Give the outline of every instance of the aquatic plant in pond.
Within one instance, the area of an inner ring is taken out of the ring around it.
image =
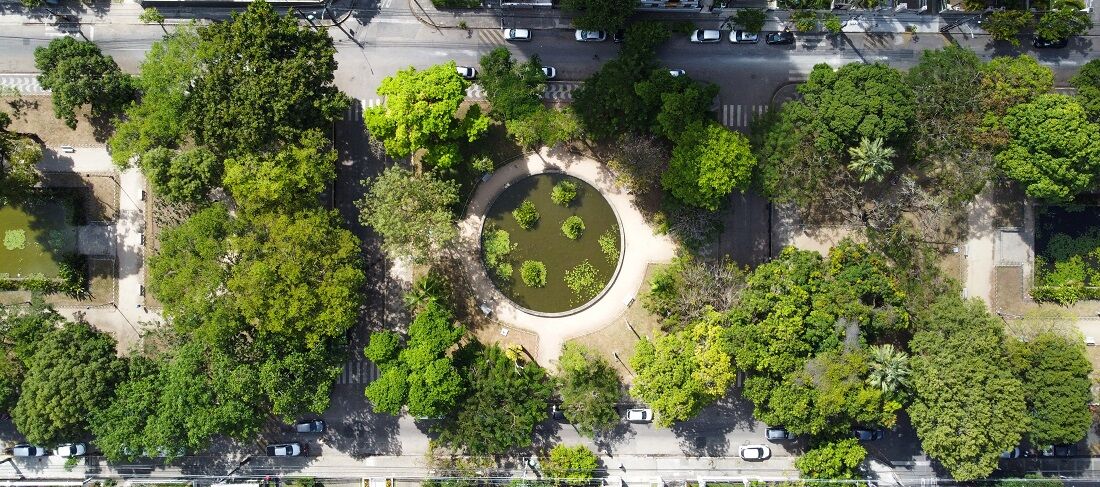
[[[513,272],[513,267],[507,256],[517,247],[511,241],[509,233],[505,230],[498,229],[487,232],[484,236],[482,244],[484,260],[489,269],[500,279],[510,279]]]
[[[619,228],[615,226],[606,231],[599,237],[598,242],[602,252],[609,262],[613,263],[618,261],[620,254],[620,249],[619,245],[620,241]]]
[[[531,229],[539,219],[540,215],[535,206],[530,200],[525,200],[511,213],[521,228],[526,229]]]
[[[551,194],[551,199],[556,205],[567,206],[577,197],[577,188],[576,183],[568,180],[560,182],[553,187]]]
[[[21,229],[19,230],[7,230],[4,234],[4,247],[8,250],[24,249],[26,245],[26,231]]]
[[[547,269],[544,263],[540,261],[527,260],[522,263],[520,272],[522,281],[528,286],[540,288],[546,286],[547,276]]]
[[[563,235],[572,240],[578,240],[586,228],[584,222],[579,216],[574,215],[567,218],[562,224],[561,228]]]
[[[603,287],[599,272],[588,259],[565,273],[564,281],[568,287],[572,290],[576,298],[585,301],[596,296]]]

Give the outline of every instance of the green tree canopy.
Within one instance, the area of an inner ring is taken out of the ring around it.
[[[1058,94],[1044,94],[1032,101],[1010,108],[1000,123],[1012,138],[1007,147],[995,156],[999,167],[1011,178],[1021,182],[1029,196],[1050,201],[1067,201],[1077,194],[1091,188],[1095,182],[1094,177],[1100,170],[1100,126],[1089,121],[1086,112],[1073,98]]]
[[[1085,64],[1070,80],[1070,84],[1077,90],[1077,100],[1086,111],[1091,121],[1096,122],[1100,122],[1100,59],[1094,59]]]
[[[39,344],[64,322],[63,318],[39,296],[34,296],[29,304],[25,306],[9,305],[0,307],[0,373],[0,411],[9,411],[15,406],[25,375]]]
[[[854,438],[848,438],[814,446],[796,460],[795,465],[799,470],[801,477],[808,479],[838,479],[842,480],[859,479],[858,470],[867,454],[866,449]]]
[[[586,347],[566,342],[558,362],[559,369],[558,384],[562,402],[562,409],[568,420],[580,432],[585,435],[593,436],[599,432],[608,431],[620,422],[620,417],[615,407],[621,396],[621,384],[618,374],[607,360]]]
[[[741,134],[727,129],[716,122],[700,123],[687,126],[672,154],[669,169],[662,178],[663,187],[677,198],[686,203],[715,211],[735,188],[743,190],[748,188],[757,161],[750,150],[748,140]]]
[[[51,446],[81,438],[87,433],[92,412],[110,399],[112,391],[125,369],[125,363],[117,357],[115,340],[109,335],[82,323],[67,323],[46,335],[35,346],[36,350],[28,362],[20,396],[11,414],[16,426],[29,442],[45,446]]]
[[[1092,422],[1092,415],[1087,406],[1092,397],[1090,390],[1091,382],[1089,378],[1092,368],[1087,356],[1081,336],[1077,333],[1066,335],[1046,331],[1027,341],[1011,338],[1007,339],[1008,351],[1016,373],[1021,379],[1030,419],[1026,435],[1032,445],[1043,447],[1059,444],[1073,444],[1084,438]]]
[[[77,122],[75,110],[85,105],[90,105],[92,118],[104,120],[121,111],[134,95],[134,83],[128,74],[123,73],[113,59],[102,54],[98,46],[90,41],[79,41],[69,35],[52,40],[47,46],[36,48],[34,54],[36,67],[41,73],[38,78],[40,85],[51,92],[55,115],[71,128],[76,128]]]
[[[731,347],[729,330],[719,324],[720,315],[715,313],[685,330],[659,336],[652,341],[645,337],[640,341],[630,362],[636,374],[631,390],[632,395],[645,402],[654,409],[657,425],[668,426],[677,421],[684,421],[696,415],[702,409],[725,395],[736,374],[729,351]]]
[[[1020,31],[1029,26],[1034,21],[1034,16],[1031,12],[1022,10],[1009,9],[995,11],[984,17],[981,25],[983,30],[989,33],[994,41],[1008,41],[1014,46],[1019,46],[1020,42],[1019,37]]]
[[[591,482],[596,476],[596,472],[599,466],[599,458],[584,445],[569,446],[562,444],[558,444],[551,449],[548,457],[540,461],[543,475],[549,479],[559,482],[563,481],[571,485],[585,485]]]
[[[547,418],[547,405],[551,392],[550,382],[544,370],[535,363],[513,361],[498,346],[489,346],[471,354],[469,362],[462,369],[468,387],[467,393],[460,403],[459,409],[441,429],[439,439],[443,443],[471,455],[502,454],[514,448],[523,448],[532,445],[534,427]]]
[[[180,152],[162,146],[148,150],[140,157],[140,166],[149,179],[156,193],[171,202],[190,203],[201,203],[207,201],[209,192],[220,184],[223,166],[215,154],[203,147],[197,147]]]
[[[458,235],[454,223],[454,214],[450,208],[458,202],[458,186],[454,181],[437,179],[430,174],[416,175],[400,166],[391,166],[375,179],[363,181],[369,189],[365,197],[356,203],[361,212],[359,221],[374,228],[383,238],[382,250],[392,258],[408,258],[418,262],[425,262],[439,252]]]
[[[1031,101],[1040,95],[1049,92],[1053,86],[1053,73],[1050,68],[1040,65],[1036,59],[1026,54],[1015,57],[1006,56],[996,57],[981,67],[980,99],[987,112],[1000,116],[1013,106]]]
[[[913,370],[914,398],[908,412],[924,450],[946,468],[956,480],[963,481],[985,478],[996,469],[1000,453],[1016,447],[1028,426],[1025,398],[1020,381],[1013,372],[1005,351],[1003,331],[998,320],[990,316],[981,302],[963,300],[953,293],[943,295],[919,316],[919,330],[910,342],[914,355],[912,362]]]
[[[477,141],[488,128],[488,118],[472,107],[462,119],[458,118],[458,111],[465,98],[469,83],[458,75],[455,64],[450,62],[422,70],[411,67],[384,79],[377,91],[378,95],[386,97],[386,104],[364,111],[365,124],[372,137],[382,141],[386,151],[391,157],[408,157],[421,150],[425,151],[423,158],[432,168],[447,169],[456,167],[461,160],[460,149],[462,144]]]
[[[263,0],[251,3],[243,13],[235,13],[229,21],[213,23],[198,30],[200,41],[197,47],[202,66],[201,75],[193,80],[186,103],[187,120],[198,142],[207,145],[219,155],[254,152],[269,149],[278,141],[298,141],[300,132],[311,129],[324,129],[347,108],[348,100],[333,84],[336,66],[334,40],[323,31],[300,26],[293,14],[280,15]]]
[[[510,51],[505,47],[498,47],[482,57],[480,61],[482,70],[480,74],[479,85],[484,89],[486,98],[492,107],[490,114],[496,119],[504,121],[518,120],[541,109],[542,105],[540,98],[545,88],[546,77],[541,70],[541,63],[537,55],[525,63],[518,63],[513,59]]]
[[[322,193],[335,177],[336,151],[331,148],[328,140],[320,130],[305,131],[296,143],[282,147],[278,152],[262,154],[245,154],[226,160],[224,184],[241,206],[251,210],[290,210],[316,206]]]
[[[1089,13],[1075,7],[1068,8],[1056,8],[1046,12],[1039,19],[1035,27],[1035,35],[1043,39],[1056,40],[1066,39],[1073,36],[1085,35],[1094,26]]]
[[[561,6],[574,14],[572,20],[573,25],[579,29],[592,30],[615,31],[624,27],[626,20],[633,12],[638,3],[630,0],[564,0]]]
[[[7,113],[0,111],[0,161],[4,161],[0,166],[0,205],[4,205],[11,201],[22,199],[30,192],[41,179],[40,175],[35,166],[40,161],[42,152],[39,144],[28,137],[9,131],[11,119]]]

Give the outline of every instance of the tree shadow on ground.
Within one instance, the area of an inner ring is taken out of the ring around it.
[[[700,457],[705,456],[725,456],[729,454],[731,445],[725,435],[739,427],[754,432],[753,408],[751,402],[734,395],[727,395],[717,403],[704,409],[692,419],[674,424],[671,429],[680,441],[680,447],[685,455]]]

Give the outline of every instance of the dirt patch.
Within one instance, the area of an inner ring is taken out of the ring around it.
[[[660,318],[644,309],[641,303],[643,293],[649,289],[651,280],[656,271],[667,266],[667,264],[649,264],[637,299],[631,304],[620,318],[598,331],[574,338],[567,342],[584,346],[604,356],[616,369],[625,384],[630,386],[634,377],[633,372],[627,365],[634,352],[637,343],[641,337],[654,337],[660,330]]]
[[[990,298],[991,310],[995,312],[1003,312],[1012,315],[1023,315],[1026,311],[1034,306],[1034,302],[1027,295],[1026,289],[1024,289],[1022,267],[1016,266],[1008,267],[1001,266],[993,268],[992,285]]]
[[[77,173],[56,173],[50,172],[43,174],[43,185],[48,187],[77,188],[85,191],[82,199],[84,220],[91,222],[112,222],[117,220],[119,209],[120,185],[114,177],[99,175],[89,175]]]
[[[77,128],[71,129],[54,115],[53,104],[49,95],[36,95],[32,96],[0,96],[0,102],[12,116],[12,122],[8,130],[28,135],[48,147],[56,147],[61,145],[82,146],[98,146],[103,144],[106,139],[103,129],[97,130],[87,117],[86,110],[77,110]]]

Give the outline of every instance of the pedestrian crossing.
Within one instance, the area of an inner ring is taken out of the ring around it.
[[[368,360],[362,359],[354,358],[346,363],[341,374],[337,380],[337,385],[366,385],[372,382],[378,378],[379,374],[377,366]]]
[[[43,89],[37,80],[37,74],[0,74],[0,87],[8,88],[12,88],[25,95],[31,95],[48,94],[49,90]]]
[[[354,99],[346,111],[344,118],[345,121],[352,121],[359,122],[363,120],[363,114],[365,110],[384,104],[384,98],[376,98],[372,99]]]
[[[497,45],[504,45],[508,43],[504,38],[503,33],[504,35],[503,29],[476,29],[476,34],[479,41],[484,44]]]
[[[552,82],[547,82],[546,88],[542,96],[542,99],[558,101],[568,101],[572,99],[572,92],[583,84],[579,82]],[[471,100],[480,101],[487,99],[484,89],[479,85],[475,83],[470,86],[467,90],[467,98]]]
[[[768,105],[731,104],[729,105],[723,105],[721,114],[723,126],[736,129],[741,128],[748,128],[752,121],[766,113],[769,109]]]

